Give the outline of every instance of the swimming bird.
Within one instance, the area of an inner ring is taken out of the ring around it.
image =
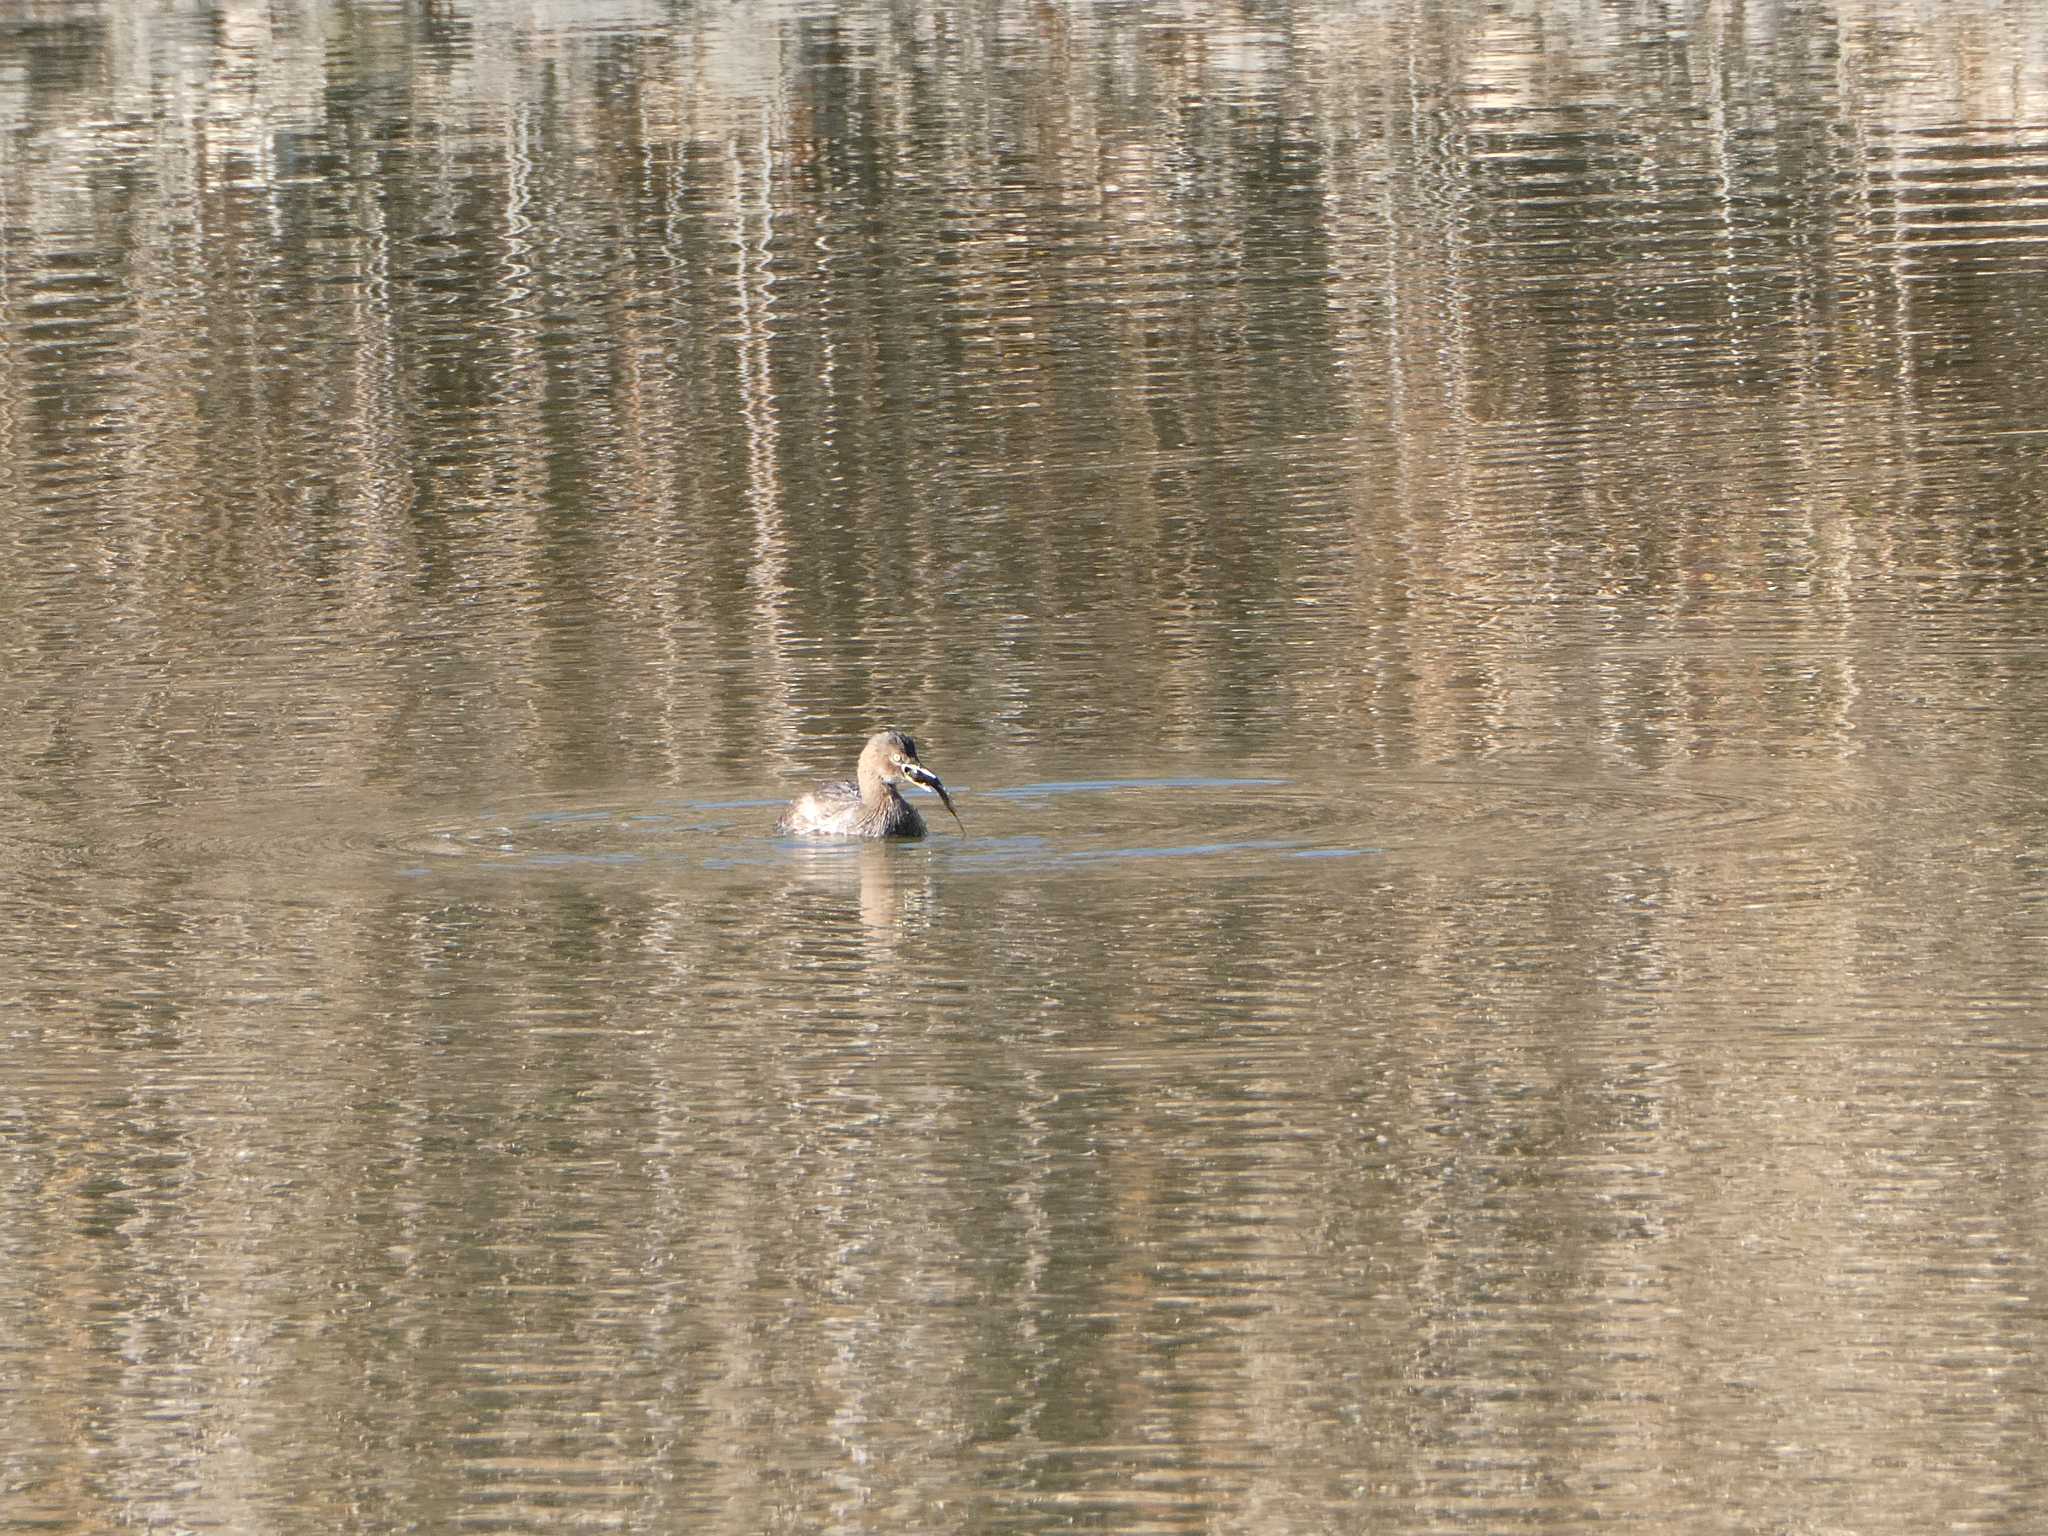
[[[776,825],[777,833],[808,835],[834,835],[869,838],[921,837],[927,829],[923,818],[896,787],[908,781],[935,791],[957,823],[959,818],[939,777],[921,764],[915,740],[899,730],[884,730],[869,737],[857,763],[856,781],[827,781],[792,802]]]

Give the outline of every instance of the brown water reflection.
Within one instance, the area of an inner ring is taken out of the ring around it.
[[[2048,542],[2043,530],[2042,5],[830,8],[33,4],[0,17],[0,1101],[0,1524],[11,1528],[869,1530],[2028,1529],[2043,1523],[2043,1019],[2048,1016]],[[957,787],[963,824],[907,847],[795,847],[768,834],[781,800],[885,722],[911,727]]]

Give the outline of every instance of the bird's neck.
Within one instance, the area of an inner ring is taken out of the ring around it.
[[[859,774],[859,788],[863,803],[875,807],[882,807],[902,798],[897,788],[878,773],[864,770]]]

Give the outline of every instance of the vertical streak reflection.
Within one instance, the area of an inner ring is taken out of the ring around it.
[[[752,599],[755,658],[766,663],[761,683],[765,700],[774,700],[769,735],[777,747],[791,744],[793,711],[785,643],[789,589],[787,566],[788,535],[784,522],[779,465],[780,422],[772,373],[773,307],[773,211],[775,159],[771,113],[763,109],[752,168],[736,137],[730,145],[734,198],[735,281],[739,320],[737,375],[747,446],[747,503],[754,525],[753,557],[748,579]]]

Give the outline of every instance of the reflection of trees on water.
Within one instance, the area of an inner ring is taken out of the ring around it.
[[[1133,739],[1167,750],[1327,739],[1407,758],[1502,748],[1579,720],[1594,754],[1654,766],[1740,742],[1834,754],[1906,686],[1982,707],[2023,684],[2006,652],[1948,676],[1953,619],[1929,618],[1924,676],[1870,679],[1861,657],[1892,651],[1917,589],[1865,600],[1887,572],[1995,578],[2028,550],[2039,376],[2031,214],[2011,197],[2039,93],[2033,56],[1982,18],[1713,7],[1687,29],[1606,6],[1490,9],[1481,20],[1372,6],[1264,22],[1237,11],[792,12],[731,27],[638,9],[369,11],[238,6],[214,24],[122,8],[7,33],[3,324],[17,344],[0,376],[0,486],[10,506],[60,513],[16,539],[17,564],[63,570],[105,600],[54,616],[18,598],[35,654],[122,668],[153,657],[172,683],[229,638],[270,671],[234,770],[285,781],[350,759],[362,775],[672,773],[808,760],[882,716],[1091,754]],[[165,730],[204,723],[204,702],[174,685],[160,705]],[[118,739],[124,704],[67,701]],[[161,748],[131,763],[139,784],[166,770]]]
[[[1306,712],[1458,741],[1503,727],[1531,682],[1513,659],[1553,638],[1544,602],[1494,616],[1505,642],[1472,669],[1441,663],[1476,599],[1635,595],[1635,638],[1665,640],[1737,583],[1813,587],[1820,624],[1865,568],[1979,561],[1959,529],[1897,515],[1944,475],[1950,414],[2032,409],[2026,212],[2003,206],[2006,122],[2028,119],[2041,74],[2018,42],[1945,12],[1904,33],[1867,7],[1807,16],[1732,6],[1687,29],[1597,6],[1428,17],[1376,6],[1265,23],[1238,12],[862,10],[690,25],[628,5],[557,27],[530,8],[387,12],[228,6],[214,24],[129,9],[15,32],[5,324],[25,345],[0,387],[14,503],[98,502],[89,565],[169,631],[193,622],[174,594],[212,588],[231,610],[373,638],[422,594],[489,640],[469,657],[480,695],[547,717],[551,693],[600,688],[630,739],[679,762],[711,739],[787,751],[882,707],[1086,740],[1144,717],[1166,743],[1267,731]],[[91,467],[87,486],[48,483],[56,457]],[[475,751],[498,752],[504,724],[480,717]],[[1643,678],[1600,709],[1639,711]],[[1075,683],[1076,658],[1120,659]]]

